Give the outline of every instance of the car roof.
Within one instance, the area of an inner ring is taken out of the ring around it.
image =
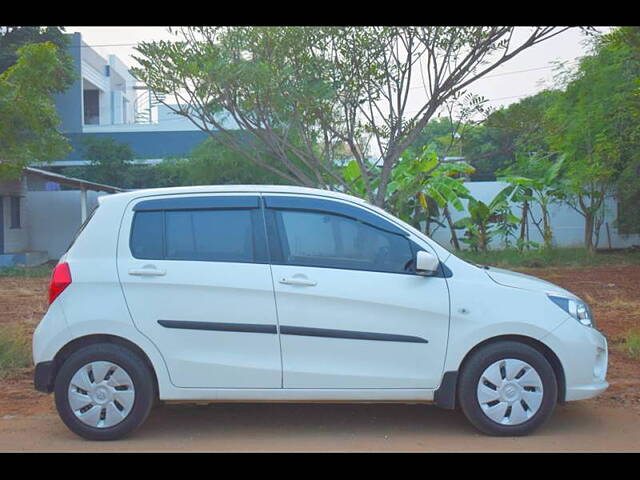
[[[368,205],[369,203],[360,198],[339,192],[321,189],[295,186],[271,185],[206,185],[202,186],[191,186],[177,187],[157,188],[133,190],[116,194],[100,196],[99,201],[101,204],[106,201],[110,202],[115,201],[122,201],[127,203],[131,200],[150,196],[202,193],[282,193],[312,195],[318,195],[335,198]]]

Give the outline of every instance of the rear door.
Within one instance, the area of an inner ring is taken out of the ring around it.
[[[136,327],[156,344],[165,359],[172,382],[178,387],[221,388],[281,388],[281,364],[274,297],[259,196],[254,194],[200,194],[146,198],[129,204],[123,219],[119,240],[117,263],[120,280],[129,309]]]

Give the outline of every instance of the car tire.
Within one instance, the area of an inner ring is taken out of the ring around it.
[[[557,403],[558,387],[554,370],[543,354],[527,344],[514,341],[500,341],[481,348],[473,353],[464,363],[458,383],[458,400],[462,410],[467,418],[477,429],[486,434],[496,436],[520,436],[529,434],[548,420],[552,414]]]
[[[110,343],[101,343],[84,347],[75,352],[64,361],[56,376],[54,390],[56,407],[61,418],[67,427],[76,434],[90,440],[115,440],[130,434],[146,420],[156,400],[152,373],[143,359],[125,347]]]

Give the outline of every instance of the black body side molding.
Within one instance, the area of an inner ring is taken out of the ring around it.
[[[419,343],[428,343],[428,340],[419,337],[394,334],[387,334],[371,332],[353,331],[318,328],[305,327],[281,326],[280,333],[284,335],[288,335],[309,336],[331,338],[354,339],[363,340],[386,341],[398,342]]]
[[[167,328],[200,330],[221,331],[254,333],[277,334],[277,325],[232,323],[227,323],[190,321],[158,320],[158,323],[162,326]]]

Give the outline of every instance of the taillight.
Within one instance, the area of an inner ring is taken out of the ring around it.
[[[68,263],[64,262],[64,263],[57,264],[52,273],[49,288],[49,306],[72,282],[71,274]]]

